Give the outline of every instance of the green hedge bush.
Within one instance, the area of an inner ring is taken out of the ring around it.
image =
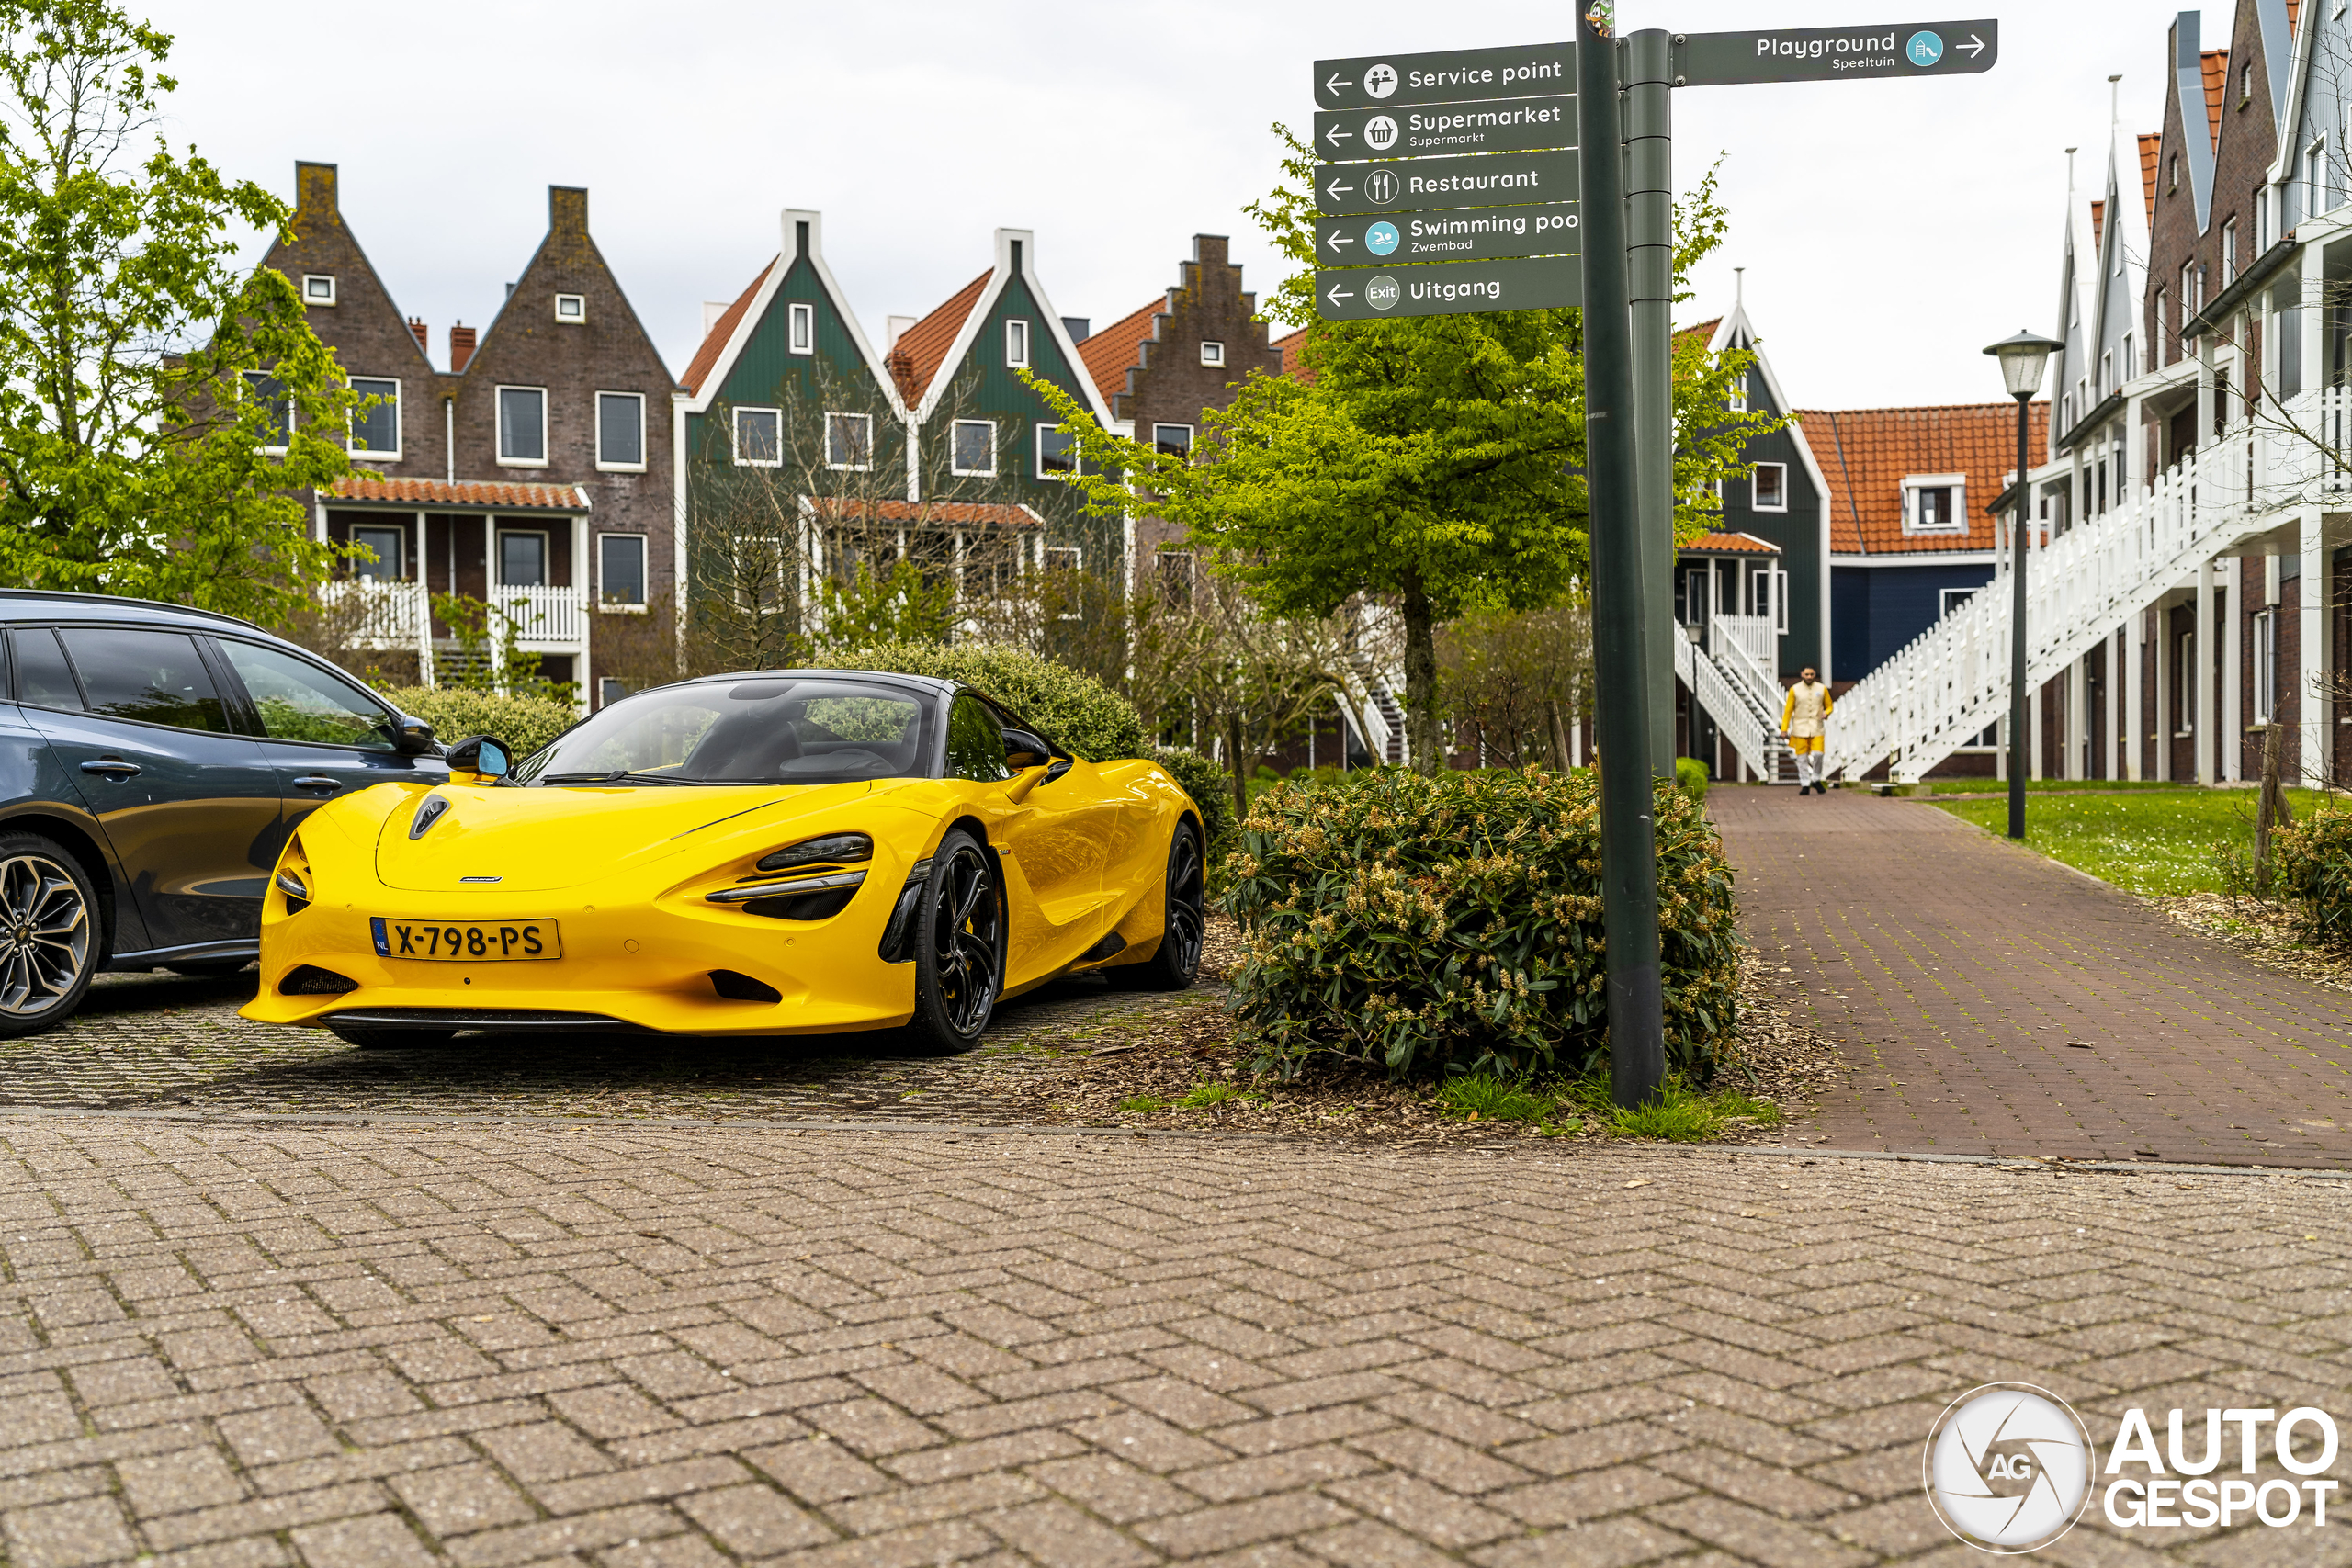
[[[1705,763],[1697,758],[1681,757],[1675,760],[1675,780],[1678,786],[1696,803],[1703,803],[1710,784],[1710,776]]]
[[[1132,704],[1096,680],[1012,645],[980,642],[953,644],[895,642],[865,648],[844,657],[844,667],[956,680],[989,694],[1090,761],[1147,756],[1142,719]]]
[[[1594,773],[1453,773],[1432,778],[1385,768],[1351,774],[1345,783],[1269,790],[1241,826],[1224,904],[1240,920],[1249,953],[1232,977],[1234,1007],[1256,1039],[1259,1068],[1290,1077],[1317,1052],[1384,1066],[1394,1077],[1435,1070],[1585,1073],[1604,1066],[1607,1053],[1599,804]],[[1732,873],[1713,828],[1685,792],[1665,781],[1655,788],[1668,1066],[1705,1083],[1736,1029],[1738,980]]]
[[[2323,806],[2300,823],[2274,829],[2270,840],[2272,888],[2296,909],[2308,941],[2334,947],[2352,946],[2352,811]]]
[[[489,734],[511,745],[516,761],[542,749],[578,719],[570,704],[545,697],[508,695],[493,692],[451,686],[433,688],[412,687],[389,690],[381,694],[395,706],[431,724],[444,746],[472,734]]]

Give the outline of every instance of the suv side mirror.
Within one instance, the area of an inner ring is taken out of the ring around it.
[[[503,781],[511,772],[511,750],[504,742],[487,735],[476,735],[461,740],[448,750],[447,760],[452,773],[469,773],[492,783]]]
[[[414,716],[403,714],[396,716],[391,727],[393,748],[397,754],[407,756],[431,755],[435,750],[435,731],[431,724]]]

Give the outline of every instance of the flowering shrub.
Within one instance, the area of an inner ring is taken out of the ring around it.
[[[1233,975],[1234,1006],[1259,1043],[1258,1067],[1290,1077],[1317,1051],[1385,1067],[1392,1077],[1456,1066],[1474,1071],[1589,1071],[1606,1062],[1607,1032],[1599,805],[1595,774],[1529,770],[1426,777],[1394,770],[1367,770],[1339,784],[1270,789],[1242,825],[1225,901],[1248,939],[1248,955]],[[1736,1020],[1737,950],[1731,871],[1714,829],[1690,796],[1668,781],[1655,790],[1668,1066],[1703,1083],[1731,1039]]]
[[[2298,824],[2274,829],[2270,842],[2272,885],[2275,891],[2296,908],[2307,940],[2329,946],[2352,946],[2352,810],[2322,807]]]

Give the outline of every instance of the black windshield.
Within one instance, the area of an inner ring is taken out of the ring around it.
[[[934,698],[907,690],[831,677],[762,677],[669,687],[625,699],[587,720],[523,764],[515,775],[524,783],[580,784],[662,781],[687,784],[823,784],[934,775]]]

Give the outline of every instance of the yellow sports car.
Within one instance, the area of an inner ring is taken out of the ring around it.
[[[441,1043],[461,1030],[645,1030],[729,1036],[913,1027],[931,1047],[958,1051],[979,1038],[999,1001],[1058,976],[1095,969],[1145,988],[1189,987],[1201,959],[1204,908],[1203,836],[1196,807],[1169,774],[1148,761],[1083,761],[985,694],[945,680],[815,669],[708,678],[647,691],[603,709],[516,767],[495,739],[476,736],[449,750],[449,783],[386,783],[330,802],[302,820],[276,866],[262,916],[260,994],[243,1016],[270,1022],[321,1025],[361,1047]]]

